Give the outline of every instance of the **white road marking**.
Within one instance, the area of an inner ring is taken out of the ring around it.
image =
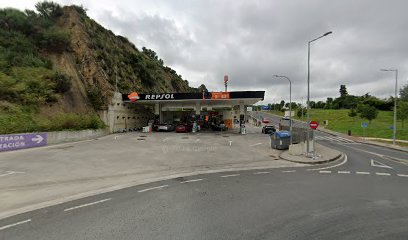
[[[7,171],[5,174],[1,174],[0,177],[2,177],[14,174],[23,174],[24,172],[11,171]]]
[[[256,172],[252,174],[258,174],[256,175],[261,174],[266,174],[271,173],[266,171],[264,172]]]
[[[164,142],[165,142],[169,139],[167,137],[162,140]]]
[[[139,192],[139,193],[148,191],[152,190],[159,189],[166,187],[168,187],[168,185],[161,185],[163,186],[159,186],[145,189],[137,191]]]
[[[392,174],[388,173],[376,172],[376,175],[385,176],[389,176]]]
[[[408,177],[408,175],[406,174],[397,174],[397,176],[404,177]]]
[[[364,175],[368,175],[371,173],[369,172],[361,172],[357,171],[356,174]]]
[[[338,171],[339,174],[350,174],[350,171]]]
[[[232,144],[232,141],[229,141],[229,146],[233,145]]]
[[[249,145],[252,147],[263,144],[264,143],[255,143],[257,144]]]
[[[296,172],[296,170],[286,170],[281,172],[285,173],[289,173]]]
[[[111,200],[111,198],[106,198],[108,199],[105,199],[89,203],[81,205],[80,205],[73,207],[65,209],[63,210],[65,211],[69,211],[84,207],[93,205],[105,202]]]
[[[327,173],[331,173],[331,171],[327,171],[323,170],[318,172],[321,173],[325,173],[326,174]]]
[[[391,169],[393,168],[387,165],[385,165],[385,164],[375,160],[371,159],[371,166],[376,167],[387,168]]]
[[[200,140],[201,139],[196,139],[195,142],[199,142]]]
[[[19,225],[30,222],[32,219],[29,219],[15,223],[7,225],[0,227],[0,231],[5,229],[13,227]]]
[[[188,180],[180,182],[181,183],[187,183],[201,181],[204,179],[194,179],[192,180]]]
[[[219,176],[223,178],[232,177],[239,176],[241,174],[233,174],[229,175],[227,175]]]
[[[346,154],[344,154],[344,160],[340,163],[332,166],[319,168],[315,169],[307,169],[307,171],[314,171],[328,169],[337,167],[344,164],[348,161],[348,158]]]

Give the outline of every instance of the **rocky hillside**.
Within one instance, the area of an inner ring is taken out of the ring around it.
[[[116,88],[123,93],[134,91],[142,93],[155,92],[190,92],[199,90],[188,86],[187,82],[171,68],[167,67],[154,51],[143,47],[139,49],[124,37],[115,35],[112,31],[106,29],[87,16],[86,11],[80,6],[61,6],[52,2],[40,2],[36,4],[36,11],[30,10],[22,11],[10,8],[0,9],[0,134],[4,133],[70,129],[97,128],[103,126],[94,113],[98,110],[106,108],[110,101]]]

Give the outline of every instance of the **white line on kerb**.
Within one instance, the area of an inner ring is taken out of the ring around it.
[[[350,174],[350,171],[338,171],[339,174]]]
[[[139,193],[148,191],[152,190],[159,189],[166,187],[168,187],[168,185],[161,185],[163,186],[159,186],[145,189],[137,191],[139,192]]]
[[[326,171],[323,170],[319,171],[319,173],[331,173],[331,171]]]
[[[96,204],[105,202],[111,200],[111,198],[106,198],[108,199],[105,199],[89,203],[81,205],[80,205],[73,207],[65,209],[63,210],[65,211],[69,211],[84,207],[94,205]]]
[[[334,168],[344,164],[348,161],[348,158],[346,154],[344,154],[344,159],[341,163],[331,166],[325,167],[314,169],[307,169],[307,171],[314,171],[326,169]]]
[[[404,177],[408,177],[408,175],[406,174],[397,174],[397,176]]]
[[[390,173],[386,173],[376,172],[376,175],[385,176],[390,176],[391,174]]]
[[[369,172],[356,172],[356,174],[364,175],[368,175],[371,173]]]
[[[265,172],[267,171],[263,172],[258,172],[252,173],[257,175],[262,174],[267,174],[271,172]]]
[[[285,173],[292,173],[297,171],[295,170],[286,170],[281,172]]]
[[[16,226],[22,224],[27,223],[31,221],[31,219],[29,219],[15,223],[7,225],[0,227],[0,231],[8,228]]]
[[[227,175],[219,176],[223,178],[232,177],[239,176],[241,174],[234,174],[230,175]]]
[[[190,180],[179,182],[182,183],[187,183],[201,181],[204,179],[192,179],[194,180]]]
[[[252,147],[263,144],[264,143],[258,143],[250,145]]]

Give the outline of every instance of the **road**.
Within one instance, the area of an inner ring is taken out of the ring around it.
[[[0,221],[0,239],[408,239],[408,162],[408,153],[358,143],[319,132],[316,137],[323,144],[347,153],[347,160],[312,167],[253,170],[200,175],[157,182],[128,188],[98,195],[18,215]]]

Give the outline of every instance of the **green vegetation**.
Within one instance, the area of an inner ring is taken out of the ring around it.
[[[25,107],[3,101],[0,101],[0,133],[20,133],[25,132],[48,131],[73,130],[92,129],[104,128],[104,124],[96,114],[80,114],[82,115],[71,113],[60,113],[54,116],[48,117],[40,115],[34,107],[25,106]]]
[[[360,123],[368,121],[357,117],[353,118],[348,115],[350,111],[345,109],[337,110],[313,109],[311,111],[311,119],[317,121],[322,125],[324,120],[328,120],[328,126],[324,126],[328,129],[338,132],[342,133],[347,134],[348,130],[351,130],[353,136],[363,136],[363,129]],[[378,111],[378,117],[371,122],[366,130],[366,137],[386,138],[391,139],[393,135],[393,130],[389,127],[393,125],[393,111]],[[397,121],[397,139],[408,140],[408,128],[404,128],[401,121]]]

